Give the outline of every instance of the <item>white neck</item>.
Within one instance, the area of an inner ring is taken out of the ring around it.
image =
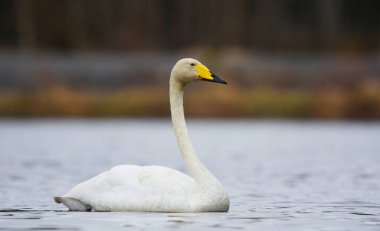
[[[182,155],[184,161],[188,170],[193,177],[197,183],[204,184],[208,184],[211,182],[218,182],[217,180],[198,158],[192,145],[191,141],[189,137],[184,115],[183,102],[183,95],[185,84],[176,80],[173,76],[171,76],[170,83],[170,96],[171,116],[177,142]]]

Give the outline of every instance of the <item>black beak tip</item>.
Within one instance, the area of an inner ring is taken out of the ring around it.
[[[213,78],[212,82],[214,82],[224,84],[228,84],[228,83],[219,77],[213,74],[211,75]]]
[[[229,84],[225,81],[223,80],[220,82],[218,83],[225,84]]]

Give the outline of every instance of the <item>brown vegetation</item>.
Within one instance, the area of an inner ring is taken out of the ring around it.
[[[209,117],[214,116],[230,118],[235,117],[245,117],[296,118],[341,119],[380,119],[380,83],[368,81],[354,87],[346,88],[318,89],[311,90],[299,89],[284,89],[263,86],[246,89],[242,89],[231,86],[226,87],[217,85],[212,87],[206,86],[190,87],[185,97],[186,115],[196,117]],[[76,90],[66,87],[58,86],[56,87],[23,93],[0,91],[0,116],[7,117],[13,116],[24,117],[125,117],[169,117],[168,89],[164,88],[145,87],[112,91]]]

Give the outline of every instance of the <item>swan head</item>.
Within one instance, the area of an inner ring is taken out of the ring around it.
[[[174,66],[172,72],[172,77],[176,80],[185,84],[195,81],[199,81],[199,80],[212,82],[224,84],[227,84],[227,82],[211,72],[207,67],[198,61],[192,58],[186,58],[179,60]]]

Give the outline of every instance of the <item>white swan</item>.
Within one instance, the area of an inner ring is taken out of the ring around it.
[[[172,69],[170,80],[170,101],[172,121],[178,145],[187,168],[192,177],[178,171],[169,168],[158,166],[146,166],[124,165],[117,166],[90,179],[77,185],[62,197],[55,197],[54,200],[58,203],[62,203],[71,210],[88,211],[125,211],[158,212],[226,212],[229,208],[229,197],[221,184],[203,164],[198,158],[191,143],[186,126],[183,107],[183,92],[185,85],[191,82],[202,80],[226,84],[226,82],[209,71],[210,70],[195,59],[186,58],[178,61]]]

